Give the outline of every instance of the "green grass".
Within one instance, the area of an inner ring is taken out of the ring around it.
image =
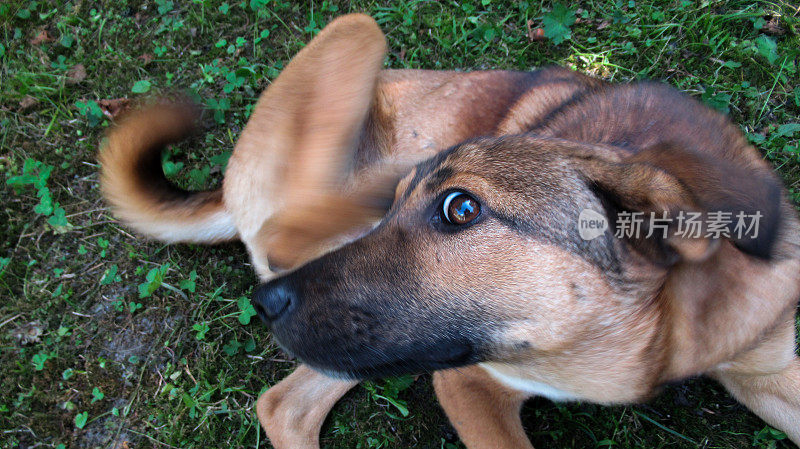
[[[251,409],[257,394],[289,373],[295,365],[280,352],[240,298],[248,296],[256,280],[240,244],[205,247],[186,245],[167,246],[135,237],[112,219],[98,192],[96,149],[109,122],[100,100],[128,98],[135,102],[185,89],[208,109],[202,132],[192,140],[170,149],[164,167],[179,184],[194,188],[218,185],[229,153],[257,97],[294,54],[336,14],[364,10],[377,19],[389,37],[388,67],[447,69],[528,69],[559,63],[618,83],[647,77],[663,80],[730,114],[785,180],[795,201],[800,200],[800,84],[798,74],[800,14],[790,3],[730,1],[583,1],[555,7],[548,2],[451,1],[317,2],[299,5],[283,0],[152,2],[107,0],[62,2],[10,1],[0,5],[0,284],[0,447],[133,447],[267,447]],[[539,447],[677,447],[760,448],[793,447],[709,380],[698,379],[669,387],[652,403],[630,407],[606,407],[588,404],[556,404],[537,398],[524,407],[523,418],[532,441]],[[462,447],[434,400],[428,376],[379,382],[355,389],[336,408],[323,429],[323,446],[338,448]],[[528,39],[528,22],[533,30],[544,25],[544,41]],[[52,41],[30,43],[45,30]]]

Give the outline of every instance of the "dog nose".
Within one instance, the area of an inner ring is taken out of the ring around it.
[[[251,301],[258,315],[265,323],[269,324],[279,318],[282,314],[288,310],[292,303],[296,302],[296,295],[293,289],[284,283],[280,282],[280,278],[258,287]]]

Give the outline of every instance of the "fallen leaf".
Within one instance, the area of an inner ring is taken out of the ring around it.
[[[36,46],[43,44],[41,43],[51,42],[55,40],[48,32],[48,31],[42,28],[34,38],[30,40],[30,44]]]
[[[112,120],[125,111],[129,108],[130,104],[130,100],[127,98],[117,98],[115,99],[102,99],[97,101],[98,105],[106,116]]]
[[[596,28],[597,31],[602,30],[606,28],[611,25],[610,21],[606,20],[604,20],[600,22]]]
[[[28,95],[21,100],[19,104],[20,108],[20,110],[25,110],[30,108],[38,104],[38,100],[32,96]]]
[[[40,321],[34,321],[21,325],[12,332],[13,338],[17,340],[19,344],[24,345],[31,343],[35,343],[39,342],[44,330]]]
[[[546,39],[544,33],[544,29],[539,27],[536,28],[532,28],[533,21],[529,19],[526,23],[527,31],[527,36],[530,42],[537,41],[542,41]]]
[[[150,63],[153,59],[153,55],[148,53],[146,53],[139,56],[138,59],[142,60],[144,64],[146,64]]]
[[[762,32],[772,35],[779,36],[785,34],[785,30],[780,24],[779,17],[775,16],[771,16],[768,21],[765,22],[762,28]]]
[[[68,84],[77,84],[81,82],[86,79],[87,73],[84,64],[77,64],[70,69],[66,74]]]

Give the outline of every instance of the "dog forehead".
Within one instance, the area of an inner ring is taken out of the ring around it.
[[[482,179],[490,187],[478,193],[490,197],[515,196],[522,195],[531,200],[542,200],[569,194],[582,187],[573,170],[569,168],[558,145],[547,139],[540,139],[520,135],[497,138],[479,138],[468,141],[447,150],[420,164],[398,184],[396,199],[404,202],[412,197],[426,198],[437,194],[447,187],[471,189],[469,180]],[[546,205],[543,200],[541,206]]]

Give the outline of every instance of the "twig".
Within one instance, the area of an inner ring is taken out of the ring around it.
[[[5,320],[1,323],[0,324],[0,328],[19,317],[23,315],[22,314],[18,314],[14,316]]]

